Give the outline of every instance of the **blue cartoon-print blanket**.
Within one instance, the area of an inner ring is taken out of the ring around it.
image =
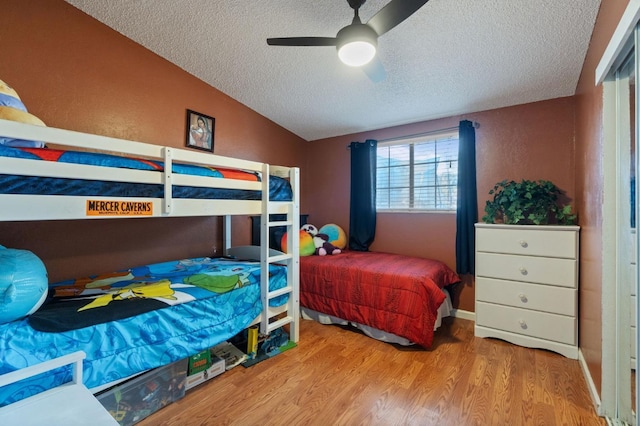
[[[260,265],[256,262],[242,262],[223,259],[197,258],[143,266],[113,273],[58,283],[50,287],[50,299],[31,317],[0,325],[0,375],[80,350],[86,351],[87,357],[84,361],[84,384],[89,388],[94,388],[137,373],[182,359],[231,338],[245,328],[260,314],[262,307],[260,296]],[[70,368],[63,368],[52,374],[44,375],[0,389],[0,405],[5,405],[68,381],[70,377]],[[270,290],[286,287],[286,267],[270,264]],[[286,303],[287,295],[270,301],[270,305],[276,306]],[[145,308],[128,308],[137,303]],[[62,312],[69,314],[72,320],[64,318]],[[57,327],[64,331],[53,332]],[[73,326],[76,321],[81,327]]]

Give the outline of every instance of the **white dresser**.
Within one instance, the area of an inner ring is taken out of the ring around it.
[[[476,316],[475,333],[476,337],[495,337],[523,346],[551,350],[573,359],[578,358],[578,266],[579,226],[539,226],[487,224],[476,225],[476,267],[475,312]]]

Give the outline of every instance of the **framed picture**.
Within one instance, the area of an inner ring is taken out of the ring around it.
[[[210,152],[213,152],[214,144],[214,138],[215,118],[187,109],[186,130],[186,146],[190,148],[198,149]]]

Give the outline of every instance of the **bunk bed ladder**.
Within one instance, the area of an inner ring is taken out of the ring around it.
[[[171,214],[172,206],[172,196],[173,191],[172,174],[173,167],[172,163],[173,153],[172,149],[169,147],[164,147],[162,151],[164,159],[164,166],[163,170],[162,181],[164,189],[163,208],[163,214],[167,215]]]
[[[299,262],[297,254],[299,250],[299,240],[298,236],[299,222],[299,172],[297,168],[292,168],[289,177],[293,195],[292,202],[286,202],[286,220],[271,221],[271,214],[282,211],[277,209],[283,202],[271,201],[269,195],[269,164],[264,164],[262,173],[263,185],[262,191],[261,244],[260,252],[261,264],[261,295],[263,307],[260,326],[260,333],[266,334],[289,323],[290,340],[298,342],[299,302],[298,286],[299,274]],[[269,228],[286,226],[288,253],[273,255],[269,248]],[[285,264],[287,268],[287,286],[277,290],[269,291],[269,265],[275,263]],[[289,295],[287,303],[287,313],[281,317],[271,317],[269,306],[270,300],[285,294]]]

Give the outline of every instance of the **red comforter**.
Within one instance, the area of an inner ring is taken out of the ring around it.
[[[441,289],[460,280],[456,273],[440,261],[386,253],[346,251],[339,255],[300,257],[300,304],[310,309],[362,324],[404,337],[415,343],[427,348],[432,345],[434,327],[437,316],[437,310],[446,298]]]

